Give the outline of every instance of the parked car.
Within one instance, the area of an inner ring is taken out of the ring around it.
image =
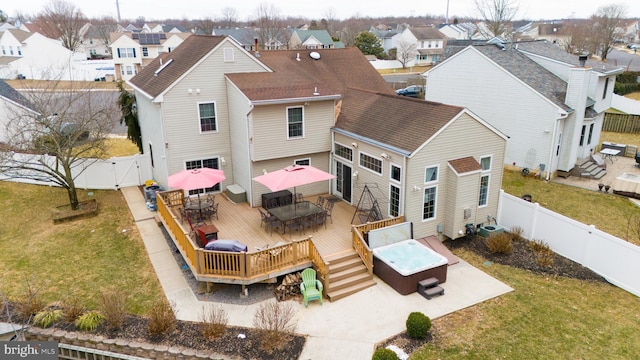
[[[628,44],[627,47],[629,49],[638,49],[640,48],[640,44]]]
[[[424,95],[424,85],[412,85],[405,88],[396,90],[396,94],[415,98],[421,97],[421,93],[423,97]]]

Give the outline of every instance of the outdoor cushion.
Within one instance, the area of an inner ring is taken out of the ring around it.
[[[206,244],[205,250],[228,251],[233,252],[242,252],[242,251],[246,252],[248,249],[246,245],[236,240],[231,240],[223,239],[221,240],[212,241]]]

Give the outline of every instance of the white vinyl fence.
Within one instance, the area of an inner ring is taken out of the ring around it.
[[[599,230],[592,225],[586,225],[544,208],[536,203],[531,203],[501,191],[500,203],[498,217],[498,223],[508,229],[518,226],[524,230],[523,236],[530,240],[534,239],[544,241],[553,251],[586,267],[601,275],[611,283],[639,297],[640,294],[640,247]]]
[[[112,189],[116,190],[123,187],[142,185],[147,180],[152,178],[150,162],[149,156],[145,154],[139,154],[131,156],[113,158],[106,160],[98,160],[89,164],[81,171],[83,167],[77,167],[72,170],[74,174],[80,174],[76,179],[75,184],[78,189]],[[0,175],[0,180],[4,180],[35,184],[57,186],[54,182],[50,182],[16,178],[10,178]],[[14,156],[31,156],[17,154]],[[55,158],[49,157],[52,162]]]

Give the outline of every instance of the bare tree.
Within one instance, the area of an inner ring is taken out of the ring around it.
[[[75,180],[89,165],[105,155],[107,150],[105,140],[107,135],[121,116],[113,93],[97,92],[87,88],[78,89],[72,84],[64,87],[58,82],[43,82],[44,88],[27,90],[25,95],[35,112],[15,111],[9,118],[6,125],[7,140],[4,151],[0,153],[0,173],[10,178],[26,179],[56,184],[67,190],[70,205],[72,209],[77,209],[79,205]]]
[[[416,42],[409,41],[409,40],[404,38],[400,38],[396,45],[397,45],[396,50],[396,59],[402,64],[403,68],[406,68],[409,61],[415,59],[418,53],[417,46]]]
[[[502,35],[510,28],[510,23],[520,9],[516,0],[475,0],[476,11],[485,24],[486,28],[479,27],[480,30],[487,33],[482,34],[489,38]]]
[[[221,21],[226,28],[233,28],[237,22],[238,18],[238,16],[237,12],[235,8],[228,7],[224,7],[222,11]]]
[[[594,28],[597,32],[598,51],[603,61],[607,60],[607,55],[613,48],[615,40],[620,39],[624,36],[624,32],[620,26],[626,15],[626,6],[621,4],[613,4],[600,7],[592,18],[594,22]]]
[[[63,46],[72,51],[76,50],[80,44],[82,33],[81,35],[82,28],[88,21],[80,9],[71,3],[64,0],[52,0],[37,17],[35,21],[45,33],[44,35],[53,39],[60,39]]]
[[[284,29],[284,22],[279,9],[272,4],[261,3],[256,10],[256,18],[254,22],[258,29],[259,43],[268,48],[274,46],[283,38],[282,33]]]
[[[595,32],[592,20],[581,20],[579,21],[575,20],[562,27],[560,33],[561,37],[559,41],[564,50],[572,54],[594,54],[597,50],[597,41],[593,41],[597,38],[597,33]]]
[[[370,26],[369,25],[370,19],[360,18],[353,17],[344,22],[343,28],[339,31],[339,39],[343,42],[346,47],[354,46],[356,37],[362,32],[368,30]]]
[[[329,34],[333,36],[334,32],[334,24],[336,20],[337,17],[335,8],[331,7],[328,7],[323,13],[323,17],[321,21],[325,27],[325,28],[329,33]]]
[[[110,38],[110,34],[119,31],[119,25],[114,17],[106,16],[94,21],[93,24],[98,34],[100,39],[107,50],[111,55]]]
[[[198,30],[207,35],[212,35],[214,30],[216,26],[216,22],[210,17],[206,17],[202,19],[197,21],[196,26],[197,30]]]

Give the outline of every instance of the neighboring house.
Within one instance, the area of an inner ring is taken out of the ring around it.
[[[488,44],[465,47],[449,56],[438,65],[424,74],[427,80],[425,99],[466,107],[509,137],[505,159],[505,164],[519,168],[538,169],[547,179],[558,175],[567,176],[578,160],[588,158],[595,150],[599,141],[605,110],[610,107],[616,76],[624,70],[599,62],[581,63],[578,57],[565,52],[557,46],[544,41],[532,41],[512,44]],[[471,132],[467,137],[477,136]]]
[[[564,27],[564,23],[553,21],[555,22],[543,23],[535,22],[529,23],[515,30],[517,39],[530,40],[546,40],[555,44],[567,44],[571,37],[566,35],[566,31],[563,31]]]
[[[156,33],[182,33],[187,32],[186,27],[182,25],[169,25],[154,23],[147,23],[143,25],[141,32]]]
[[[369,31],[375,35],[380,41],[380,43],[386,53],[388,54],[390,50],[396,48],[395,40],[400,36],[398,32],[394,30],[380,30],[372,27]]]
[[[271,191],[252,179],[261,174],[283,168],[293,163],[308,164],[337,175],[336,181],[298,186],[297,191],[309,195],[330,192],[350,204],[357,205],[365,184],[383,190],[375,194],[384,216],[404,215],[414,222],[419,236],[442,234],[458,238],[466,223],[484,223],[486,216],[496,214],[501,177],[505,137],[464,109],[398,97],[357,48],[334,49],[261,51],[253,55],[229,37],[193,35],[171,54],[163,54],[128,82],[135,92],[144,149],[150,154],[154,179],[167,189],[167,176],[183,169],[209,167],[225,170],[226,181],[204,192],[218,192],[235,183],[244,188],[251,206],[261,206],[261,194]],[[478,139],[467,141],[464,135],[470,131],[479,134]],[[463,138],[465,148],[454,145]]]
[[[5,22],[5,23],[0,24],[0,32],[7,30],[13,29],[17,29],[16,28],[14,25]]]
[[[26,114],[27,117],[37,115],[38,113],[30,102],[23,96],[4,81],[0,79],[0,143],[5,143],[8,139],[6,137],[8,132],[5,130],[11,120]]]
[[[348,194],[354,204],[358,203],[365,185],[372,187],[384,215],[393,216],[403,214],[407,220],[413,223],[414,235],[419,237],[435,235],[444,240],[441,235],[454,239],[466,235],[466,223],[474,227],[486,221],[487,217],[496,215],[502,178],[502,167],[507,137],[465,108],[360,90],[349,89],[343,99],[334,132],[333,166],[338,176],[334,193],[344,199]],[[469,133],[477,135],[470,138]]]
[[[621,26],[615,29],[617,30],[621,36],[621,38],[616,40],[622,41],[628,43],[636,43],[640,40],[639,36],[640,34],[639,21],[636,19],[630,19],[628,20],[623,20]]]
[[[297,29],[293,31],[289,40],[289,49],[325,49],[334,48],[335,46],[334,42],[327,30],[301,30]]]
[[[145,33],[147,32],[133,33],[126,32],[124,33],[111,33],[111,49],[115,70],[115,76],[116,80],[129,80],[147,65],[162,53],[166,52],[170,52],[181,44],[192,33],[177,33],[173,34],[161,33]]]
[[[88,23],[81,31],[82,36],[80,44],[77,51],[85,54],[87,59],[96,59],[111,58],[110,38],[110,34],[107,30],[103,31],[98,26]],[[118,31],[116,33],[124,31],[124,28],[117,24]]]
[[[48,38],[37,32],[31,33],[16,29],[0,32],[0,78],[7,79],[14,79],[18,77],[24,77],[29,79],[50,80],[93,80],[97,74],[85,69],[81,63],[85,59],[83,54],[73,52],[63,46],[60,41]]]
[[[473,39],[477,31],[476,25],[470,22],[464,22],[466,23],[450,24],[443,24],[438,30],[448,38],[454,39],[461,40]]]
[[[445,35],[433,27],[429,26],[421,26],[417,27],[409,27],[403,31],[396,41],[396,45],[398,46],[398,53],[397,57],[401,58],[402,48],[407,48],[404,46],[397,45],[401,43],[412,44],[416,44],[415,48],[411,51],[417,51],[415,65],[423,65],[434,64],[438,62],[443,54],[446,41]]]

